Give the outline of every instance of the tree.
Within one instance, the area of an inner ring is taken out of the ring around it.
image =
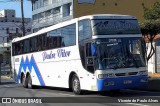
[[[11,52],[9,51],[3,51],[0,53],[0,57],[3,57],[3,63],[5,60],[6,64],[7,64],[11,62],[10,58],[11,60]]]
[[[160,3],[159,2],[155,2],[150,8],[147,8],[143,5],[142,4],[144,11],[144,18],[147,20],[155,20],[160,19]]]
[[[147,61],[148,60],[152,57],[155,52],[155,49],[153,45],[154,39],[156,35],[160,33],[160,4],[159,2],[155,2],[150,8],[146,8],[143,4],[142,7],[143,5],[144,14],[143,16],[145,20],[142,22],[140,22],[141,31],[143,36],[148,38],[148,39],[151,44],[151,49],[147,57]]]

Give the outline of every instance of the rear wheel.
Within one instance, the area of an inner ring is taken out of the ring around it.
[[[77,75],[75,75],[77,74],[73,75],[72,80],[72,90],[76,95],[80,95],[82,93],[80,85],[80,82]]]

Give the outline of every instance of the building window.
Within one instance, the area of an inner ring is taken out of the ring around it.
[[[6,33],[9,34],[9,28],[6,28]]]
[[[51,14],[52,16],[51,11],[52,10],[47,10],[45,13],[45,15],[46,21],[52,19]]]
[[[49,3],[49,1],[47,0],[43,0],[44,7],[45,5],[46,7]]]
[[[45,12],[41,13],[38,14],[39,23],[43,23],[45,20]]]
[[[16,33],[19,33],[18,28],[16,28]]]
[[[67,3],[69,4],[67,4],[63,5],[62,9],[63,7],[63,17],[65,17],[71,15],[71,3]]]
[[[33,3],[33,10],[39,9],[38,8],[38,1],[35,1],[34,5]]]

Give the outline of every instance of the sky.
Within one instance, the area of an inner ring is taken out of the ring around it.
[[[20,2],[17,0],[18,1],[14,0],[16,1],[10,0],[0,0],[0,6],[0,10],[7,9],[12,9],[16,10],[16,17],[21,17],[21,9]],[[26,0],[24,0],[24,17],[27,18],[32,18],[32,9],[31,2]],[[1,2],[2,1],[14,1],[12,2]]]

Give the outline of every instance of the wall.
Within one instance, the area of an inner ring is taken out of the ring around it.
[[[142,4],[147,7],[151,6],[154,2],[158,1],[160,0],[95,0],[95,3],[91,4],[87,3],[79,3],[78,5],[78,0],[74,0],[74,16],[75,18],[78,17],[85,15],[92,14],[120,14],[131,15],[136,16],[139,20],[143,20],[143,9]],[[87,1],[88,0],[83,0],[83,1]],[[92,0],[89,0],[90,1]]]

